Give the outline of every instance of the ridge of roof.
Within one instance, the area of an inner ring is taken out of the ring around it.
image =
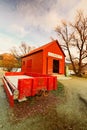
[[[66,56],[63,50],[62,49],[62,48],[59,44],[58,40],[56,40],[57,43],[64,56],[66,57]]]
[[[30,55],[34,53],[36,53],[40,51],[42,51],[47,47],[55,42],[56,42],[64,55],[65,57],[65,55],[61,47],[58,42],[58,40],[54,40],[50,42],[35,49],[31,51],[27,54],[22,57],[22,58]]]
[[[56,40],[54,40],[50,42],[37,48],[31,51],[30,53],[31,53],[35,52],[39,50],[43,50],[47,47],[54,42],[56,42]]]

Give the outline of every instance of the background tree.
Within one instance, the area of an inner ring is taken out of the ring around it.
[[[11,50],[11,54],[15,56],[14,57],[18,60],[18,67],[21,67],[21,57],[27,54],[36,47],[32,47],[28,45],[24,42],[23,41],[19,47],[13,47]]]
[[[0,53],[0,67],[2,67],[2,61],[3,57]]]
[[[32,48],[24,42],[22,42],[20,46],[17,48],[18,47],[14,47],[11,49],[11,53],[17,58],[19,58],[29,53]]]
[[[82,71],[82,70],[87,64],[87,62],[85,62],[83,61],[87,59],[87,48],[86,50],[87,42],[87,17],[85,16],[84,15],[82,11],[78,11],[76,17],[75,22],[74,22],[71,24],[65,23],[67,22],[62,22],[62,26],[57,26],[55,31],[56,31],[60,39],[60,36],[62,40],[62,44],[61,45],[64,50],[67,50],[69,57],[70,60],[72,64],[73,68],[74,71],[76,75],[81,75]],[[75,55],[72,55],[72,49],[75,48],[76,48],[77,51]],[[78,66],[77,68],[75,61],[77,60],[78,62]]]
[[[10,72],[12,69],[17,67],[18,65],[17,66],[18,62],[17,59],[11,54],[4,54],[3,56],[2,63],[3,67],[8,71]]]

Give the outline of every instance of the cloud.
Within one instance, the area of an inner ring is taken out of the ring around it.
[[[80,0],[80,1],[77,8],[78,9],[84,10],[83,11],[86,15],[87,13],[87,1],[85,0]]]
[[[25,26],[39,27],[40,28],[44,30],[45,31],[50,31],[55,25],[59,20],[60,19],[58,15],[58,13],[55,9],[54,7],[55,7],[54,5],[56,4],[53,4],[57,1],[55,0],[54,1],[54,2],[52,0],[50,0],[50,2],[45,1],[41,0],[39,1],[35,0],[31,2],[29,0],[29,2],[26,0],[18,4],[17,9],[18,12],[21,17],[23,18]]]
[[[16,33],[16,35],[19,35],[21,37],[25,37],[27,34],[28,33],[23,26],[16,24],[11,24],[13,25],[9,26],[10,30],[8,31]]]
[[[50,1],[44,0],[5,0],[1,2],[0,3],[0,31],[7,33],[7,37],[3,33],[3,37],[1,38],[0,36],[0,46],[2,47],[1,43],[3,43],[4,47],[6,44],[7,48],[14,45],[12,44],[17,44],[17,42],[25,41],[33,43],[43,43],[41,42],[46,41],[50,40],[50,36],[55,37],[53,36],[55,27],[59,24],[60,24],[61,20],[63,19],[72,21],[78,8],[84,8],[85,11],[86,9],[87,1],[85,0],[72,0],[74,1],[66,0],[48,0]],[[9,38],[8,36],[9,33]]]
[[[23,21],[22,20],[22,25],[26,27],[26,26],[31,27],[31,26],[33,27],[42,29],[44,31],[49,32],[55,29],[54,28],[59,22],[60,24],[61,19],[70,19],[68,18],[72,16],[72,14],[68,13],[75,8],[78,4],[78,0],[72,0],[74,1],[66,0],[53,0],[55,1],[51,0],[47,1],[41,0],[37,1],[39,0],[32,0],[34,1],[29,0],[25,0],[25,1],[22,0],[21,2],[17,4],[17,11],[19,15]]]
[[[68,16],[67,16],[70,21],[73,21],[76,15],[76,13],[78,10],[82,10],[84,14],[86,14],[87,16],[87,8],[86,4],[87,6],[87,1],[85,0],[81,0],[77,1],[77,2],[73,8],[71,8],[70,12],[68,14]]]
[[[7,28],[3,27],[8,31],[12,32],[16,35],[20,37],[24,37],[30,33],[32,27],[34,30],[34,28],[38,30],[38,29],[47,32],[45,33],[50,33],[50,31],[53,31],[56,25],[60,23],[61,19],[65,18],[69,13],[72,8],[76,5],[77,1],[78,0],[69,1],[71,0],[48,0],[50,1],[42,0],[22,0],[16,1],[18,0],[12,1],[14,0],[7,0],[8,1],[9,1],[9,4],[7,4],[6,5],[5,0],[4,1],[4,4],[0,6],[2,7],[1,10],[3,10],[2,16],[1,19],[3,26],[6,24]],[[4,20],[4,24],[3,22]]]
[[[2,53],[9,52],[11,48],[15,46],[15,40],[12,38],[8,36],[2,35],[0,32],[0,53]]]

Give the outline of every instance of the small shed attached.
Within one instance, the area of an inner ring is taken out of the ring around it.
[[[51,42],[32,51],[28,54],[22,57],[22,72],[26,72],[24,73],[29,72],[33,73],[48,74],[54,74],[52,73],[64,74],[65,72],[65,55],[59,44],[57,40],[55,40]]]

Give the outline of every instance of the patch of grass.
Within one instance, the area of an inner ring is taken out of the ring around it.
[[[85,74],[81,77],[86,78],[87,78],[87,74]]]
[[[61,95],[62,97],[64,94],[64,85],[60,82],[58,80],[57,87],[58,85],[57,90],[53,90],[52,93],[57,96]]]

